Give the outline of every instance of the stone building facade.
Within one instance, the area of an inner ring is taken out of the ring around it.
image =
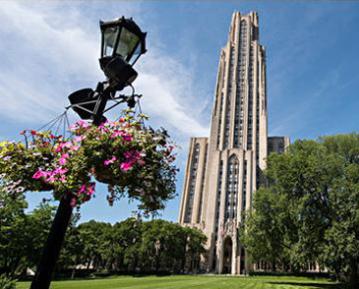
[[[276,137],[268,138],[267,133],[266,50],[259,42],[258,16],[254,11],[245,16],[236,11],[232,17],[227,43],[220,53],[214,104],[212,114],[210,137],[195,137],[191,138],[179,215],[179,221],[181,225],[196,227],[202,230],[208,237],[208,254],[203,260],[204,269],[209,272],[238,274],[242,274],[249,270],[251,265],[246,262],[246,253],[238,238],[238,228],[242,220],[244,211],[251,209],[253,196],[262,181],[262,172],[266,167],[266,161],[268,150],[282,152],[289,143],[289,139],[285,137]]]

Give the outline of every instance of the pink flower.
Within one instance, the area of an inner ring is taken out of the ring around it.
[[[60,165],[65,165],[67,161],[67,159],[69,156],[69,154],[67,153],[63,153],[65,154],[62,154],[60,159],[59,160]]]
[[[74,139],[75,142],[80,142],[86,138],[86,136],[82,135],[78,136],[75,136]]]
[[[46,178],[46,182],[51,183],[52,183],[56,181],[55,175],[51,174]]]
[[[140,158],[141,156],[140,152],[136,150],[132,150],[128,151],[124,153],[124,157],[127,159],[136,160]]]
[[[133,162],[122,162],[120,166],[121,170],[126,171],[130,170],[133,166]]]
[[[86,192],[86,186],[84,183],[80,188],[80,189],[77,194],[79,195]]]
[[[90,126],[90,124],[86,121],[82,120],[78,120],[76,123],[79,127],[86,128]]]
[[[111,136],[111,138],[115,138],[119,136],[121,136],[125,133],[121,130],[115,130]]]
[[[60,152],[64,149],[62,148],[70,148],[72,146],[71,142],[62,142],[58,144],[55,150],[55,152]]]
[[[122,136],[124,140],[129,142],[132,141],[132,136],[130,134],[126,134]]]
[[[56,168],[53,172],[54,175],[64,175],[68,170],[69,169],[58,167],[60,168]]]
[[[81,186],[78,192],[77,191],[77,196],[81,196],[79,195],[84,194],[88,197],[88,199],[94,194],[95,190],[95,183],[91,183],[88,185],[85,184],[81,185]]]
[[[69,127],[70,130],[72,131],[76,130],[80,128],[86,128],[90,126],[91,125],[87,122],[83,120],[80,120],[78,121],[74,124]]]
[[[115,156],[112,156],[112,158],[104,161],[104,165],[107,166],[115,162],[117,159]]]
[[[93,183],[90,183],[90,186],[88,187],[87,194],[88,196],[92,196],[94,194],[95,190],[95,185],[97,184]]]
[[[35,172],[35,174],[31,177],[34,179],[39,179],[43,177],[47,177],[48,173],[48,172],[43,171],[40,169],[39,168],[37,172]]]

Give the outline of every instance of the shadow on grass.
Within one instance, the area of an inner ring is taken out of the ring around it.
[[[285,282],[287,281],[279,282],[274,282],[270,281],[272,282],[267,282],[267,283],[275,285],[286,285],[308,287],[318,288],[325,289],[340,289],[344,288],[343,285],[344,284],[336,283],[324,283],[306,282]]]

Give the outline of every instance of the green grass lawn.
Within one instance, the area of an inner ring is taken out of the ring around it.
[[[52,283],[52,289],[118,289],[122,288],[139,289],[158,289],[162,288],[175,289],[199,288],[204,289],[281,289],[342,289],[342,286],[324,279],[313,279],[298,277],[247,277],[215,276],[209,276],[204,275],[200,276],[172,276],[158,277],[154,276],[140,277],[135,277],[125,276],[100,279],[92,279],[69,281],[56,281]],[[28,289],[30,284],[27,282],[19,282],[17,288],[20,289]]]

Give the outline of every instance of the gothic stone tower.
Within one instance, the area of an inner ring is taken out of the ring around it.
[[[246,254],[239,241],[238,228],[242,220],[243,211],[251,209],[253,194],[260,185],[262,172],[266,166],[267,150],[269,141],[270,148],[278,147],[289,142],[287,138],[279,137],[267,139],[267,106],[265,49],[259,42],[258,16],[254,11],[245,16],[236,11],[232,16],[227,45],[221,50],[219,63],[214,105],[212,114],[210,138],[191,138],[184,185],[179,216],[180,224],[199,228],[208,236],[208,254],[204,260],[205,269],[212,272],[223,273],[242,274],[252,266],[246,262]],[[276,140],[276,146],[271,145],[272,140]]]

